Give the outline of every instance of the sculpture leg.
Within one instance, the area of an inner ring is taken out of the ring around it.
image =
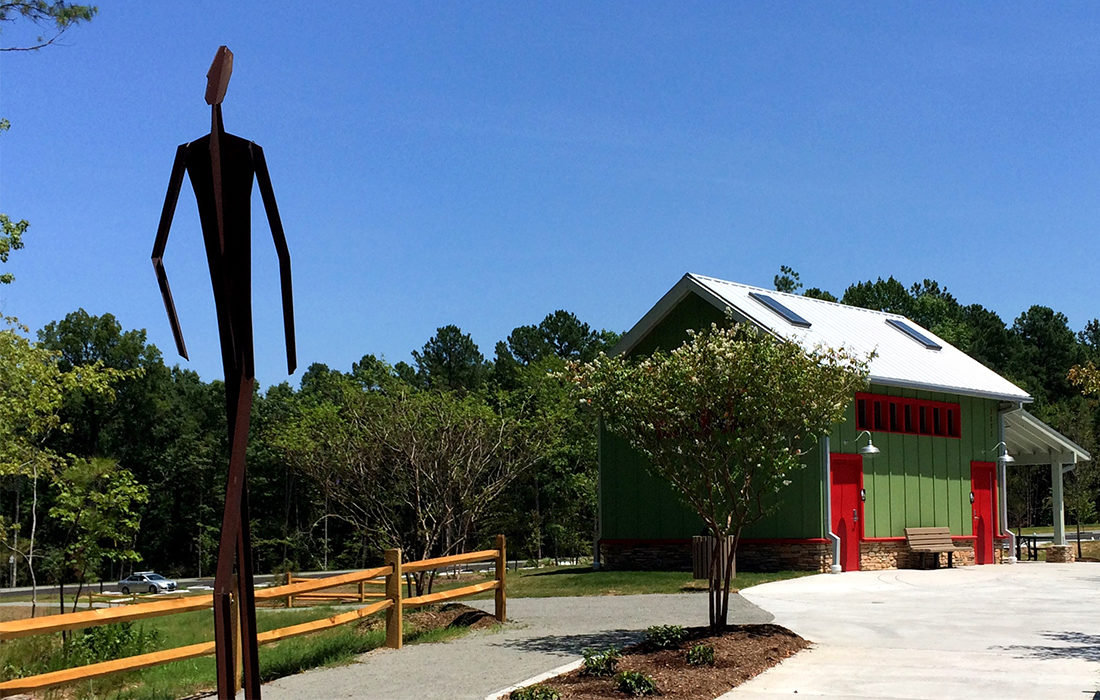
[[[238,540],[238,579],[239,613],[242,637],[241,646],[243,673],[243,686],[247,700],[259,699],[261,695],[254,593],[253,565],[250,532],[247,483],[245,484],[241,506],[241,523]]]
[[[241,372],[237,372],[237,377],[227,377],[227,406],[229,414],[230,459],[215,581],[214,602],[216,658],[218,693],[220,699],[234,698],[236,688],[236,669],[233,640],[235,631],[233,621],[231,596],[234,590],[233,567],[235,560],[238,564],[251,558],[251,552],[240,552],[242,521],[242,507],[245,497],[245,461],[252,396],[252,381]],[[250,593],[247,600],[239,599],[242,618],[249,618],[254,633],[254,609]],[[251,565],[249,561],[247,578],[242,567],[236,588],[239,596],[245,580],[251,593]],[[252,645],[251,649],[255,650],[255,638],[253,633],[251,642],[242,638],[242,646]],[[255,664],[255,654],[251,653],[251,660]],[[245,604],[251,609],[246,613]],[[247,651],[241,656],[249,657]]]

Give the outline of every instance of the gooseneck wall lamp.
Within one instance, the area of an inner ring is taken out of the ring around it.
[[[989,450],[991,452],[997,451],[998,455],[997,461],[1003,464],[1008,464],[1015,461],[1014,457],[1008,452],[1007,444],[1003,441],[998,443]]]
[[[858,453],[863,456],[871,458],[880,453],[880,449],[874,445],[871,433],[865,429],[858,435],[853,442],[858,442],[863,435],[867,435],[868,439],[867,445],[859,448]]]

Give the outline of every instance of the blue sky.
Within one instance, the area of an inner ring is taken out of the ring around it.
[[[264,146],[293,259],[300,366],[319,361],[345,371],[366,352],[404,361],[443,324],[454,323],[471,333],[486,355],[511,329],[563,307],[596,327],[625,331],[687,271],[768,287],[782,263],[798,269],[805,283],[840,293],[851,282],[892,274],[906,283],[933,277],[961,300],[995,309],[1009,323],[1032,303],[1066,312],[1075,331],[1096,316],[1096,234],[1100,203],[1100,5],[995,3],[463,3],[103,2],[98,17],[43,52],[0,54],[0,113],[14,125],[0,140],[0,211],[32,222],[25,246],[6,266],[18,279],[0,290],[0,309],[35,329],[78,308],[116,315],[125,328],[145,328],[171,364],[177,360],[149,258],[175,147],[210,130],[204,75],[219,44],[232,48],[236,63],[224,106],[226,129]],[[165,259],[194,369],[209,381],[221,375],[212,297],[193,197],[185,185]],[[266,386],[285,379],[276,260],[256,192],[253,228],[257,377]],[[2,27],[4,46],[24,36],[15,25]]]

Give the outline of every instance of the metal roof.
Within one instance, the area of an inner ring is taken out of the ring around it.
[[[681,301],[689,294],[697,294],[721,310],[729,309],[737,321],[748,321],[780,337],[796,342],[809,349],[819,345],[835,348],[845,348],[863,357],[878,352],[870,364],[870,381],[875,384],[959,394],[1017,402],[1030,402],[1033,398],[1023,390],[929,331],[903,316],[745,285],[688,273],[622,338],[615,352],[628,352]],[[750,293],[767,294],[810,323],[809,327],[794,326],[751,297]],[[940,349],[929,348],[887,323],[888,319],[905,322],[939,345]]]
[[[1009,453],[1013,458],[1012,465],[1043,465],[1052,464],[1071,465],[1081,461],[1091,461],[1091,455],[1086,450],[1053,429],[1025,410],[1021,408],[1004,413],[1004,430],[1005,442]]]

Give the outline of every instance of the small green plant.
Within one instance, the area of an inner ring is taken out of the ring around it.
[[[534,685],[512,691],[509,696],[510,700],[560,700],[561,696],[557,690],[549,686],[541,684]]]
[[[615,678],[616,683],[619,691],[631,696],[637,696],[656,695],[658,690],[655,682],[653,678],[638,671],[626,670],[618,674]]]
[[[658,649],[671,649],[678,648],[680,644],[686,637],[686,633],[683,627],[678,625],[659,625],[649,627],[646,632],[646,641],[652,646]]]
[[[585,649],[582,653],[584,658],[581,670],[581,675],[592,676],[613,676],[621,656],[619,650],[614,647],[609,647],[603,651],[598,652],[592,649]]]
[[[704,644],[699,644],[691,647],[687,652],[686,658],[689,665],[696,666],[706,665],[711,666],[715,666],[715,651],[713,646]]]
[[[158,647],[159,633],[156,629],[146,630],[142,626],[135,627],[131,621],[88,628],[74,635],[70,642],[69,653],[73,655],[73,661],[80,663],[93,663],[142,654]]]

